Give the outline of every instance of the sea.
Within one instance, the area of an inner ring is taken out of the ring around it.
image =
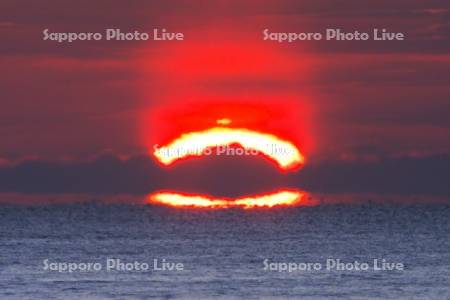
[[[450,299],[450,204],[341,204],[291,207],[267,209],[233,209],[217,210],[185,209],[139,204],[77,203],[79,204],[11,205],[0,205],[0,299]]]

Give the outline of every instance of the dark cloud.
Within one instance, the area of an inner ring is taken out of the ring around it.
[[[356,161],[336,161],[307,166],[296,174],[280,174],[273,165],[262,162],[263,158],[207,157],[201,160],[191,159],[170,168],[160,168],[151,158],[144,156],[137,156],[122,160],[112,155],[106,155],[88,162],[61,163],[40,161],[26,161],[13,166],[4,166],[0,168],[0,192],[10,192],[48,194],[60,193],[123,194],[143,195],[159,189],[166,189],[189,192],[205,193],[224,196],[235,196],[272,191],[280,187],[293,187],[316,193],[363,193],[408,195],[450,196],[450,187],[447,182],[450,177],[450,155],[439,155],[424,157],[387,158],[380,160],[366,162]]]
[[[326,163],[316,166],[307,167],[295,177],[296,182],[300,182],[312,191],[334,193],[344,193],[348,192],[359,193],[391,194],[414,195],[421,195],[450,196],[450,186],[447,181],[450,177],[450,155],[433,155],[435,156],[417,157],[387,158],[379,160],[362,162],[360,161],[343,161],[330,163]]]

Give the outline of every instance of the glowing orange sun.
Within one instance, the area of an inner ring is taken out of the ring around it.
[[[227,208],[238,207],[246,209],[253,208],[269,208],[279,206],[286,206],[298,204],[300,203],[304,195],[304,193],[296,191],[283,190],[281,191],[264,195],[248,197],[244,197],[235,199],[215,198],[201,195],[189,195],[171,192],[159,192],[149,196],[148,198],[148,202],[158,204],[176,207],[203,208]]]
[[[274,135],[241,128],[215,127],[201,131],[191,132],[183,134],[168,144],[154,150],[153,154],[158,160],[165,165],[169,165],[180,159],[187,157],[204,155],[206,149],[223,146],[228,146],[236,144],[247,150],[255,150],[261,153],[266,157],[276,162],[282,170],[286,170],[297,167],[304,163],[304,157],[293,143],[281,139]],[[218,120],[224,122],[230,120]]]
[[[305,159],[295,144],[287,140],[282,139],[276,135],[243,128],[231,128],[226,126],[232,124],[232,119],[223,118],[216,121],[218,125],[204,130],[188,132],[182,134],[167,144],[161,147],[155,147],[153,154],[156,159],[164,165],[170,165],[184,158],[207,155],[206,150],[237,145],[242,149],[254,151],[275,162],[281,170],[291,170],[303,164]],[[158,192],[148,196],[147,201],[149,203],[176,207],[199,208],[231,208],[238,207],[243,209],[298,205],[302,200],[305,193],[293,190],[280,190],[276,192],[259,195],[243,197],[233,199],[221,198],[216,198],[204,195],[179,193],[170,191]],[[243,152],[244,156],[249,152]]]

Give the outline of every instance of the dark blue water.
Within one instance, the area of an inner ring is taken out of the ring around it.
[[[332,205],[265,210],[190,211],[139,205],[109,205],[82,204],[50,206],[0,206],[0,299],[7,299],[161,299],[327,299],[450,299],[450,206],[438,205],[397,206],[393,205]],[[367,271],[344,270],[323,270],[283,272],[264,269],[264,262],[320,263],[324,266],[327,259],[339,259],[344,262],[365,262],[372,267]],[[184,271],[167,270],[125,271],[105,269],[107,258],[117,258],[127,262],[145,262],[153,267],[153,260],[182,263]],[[55,263],[98,263],[103,270],[64,272],[44,269],[45,260]],[[404,270],[376,271],[372,269],[373,258],[404,264]]]

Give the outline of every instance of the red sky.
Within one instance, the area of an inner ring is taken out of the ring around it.
[[[266,99],[283,104],[286,98],[298,101],[302,120],[308,119],[309,134],[314,136],[315,149],[311,154],[313,160],[409,155],[427,155],[449,151],[450,130],[449,43],[449,5],[442,1],[395,1],[382,1],[372,4],[349,1],[344,5],[331,1],[246,1],[231,5],[224,1],[176,1],[170,5],[154,1],[133,1],[121,7],[113,7],[106,1],[80,3],[76,5],[67,1],[49,4],[43,9],[45,2],[24,5],[23,1],[2,1],[0,12],[0,34],[2,38],[0,49],[1,159],[14,160],[30,157],[53,159],[89,157],[108,150],[124,156],[145,152],[146,145],[142,142],[141,121],[153,107],[197,99]],[[404,32],[408,38],[403,42],[306,42],[279,45],[275,42],[261,42],[263,28],[269,28],[273,31],[320,31],[327,27],[338,27],[348,30],[368,30],[375,27]],[[185,33],[186,42],[75,42],[70,44],[42,41],[42,30],[48,28],[52,31],[101,31],[110,27],[131,30],[149,31],[156,26]]]

